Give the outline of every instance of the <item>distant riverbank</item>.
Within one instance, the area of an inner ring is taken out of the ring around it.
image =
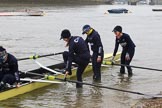
[[[74,4],[83,5],[81,4],[85,5],[85,4],[89,5],[93,4],[91,5],[100,4],[112,4],[111,1],[112,0],[108,1],[110,0],[0,0],[0,5],[4,4],[2,5],[11,4],[52,4],[63,5],[68,4],[66,5]]]

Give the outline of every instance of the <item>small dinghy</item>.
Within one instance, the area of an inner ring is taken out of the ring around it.
[[[128,13],[128,10],[126,9],[112,9],[107,11],[110,13],[117,14],[125,13]]]
[[[162,9],[152,9],[152,11],[158,11],[158,12],[162,11]]]

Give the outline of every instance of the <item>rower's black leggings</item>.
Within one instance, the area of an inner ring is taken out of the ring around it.
[[[131,48],[133,49],[131,51],[125,50],[122,51],[121,58],[121,64],[130,65],[131,62],[135,52],[135,48]],[[125,67],[123,66],[121,66],[120,73],[125,73]],[[126,53],[129,53],[130,59],[131,60],[126,60],[125,57],[126,57]],[[127,67],[128,73],[132,70],[131,67]]]
[[[6,74],[1,77],[0,78],[0,83],[1,81],[5,84],[7,83],[11,85],[16,81],[16,80],[15,76],[11,74]]]
[[[90,54],[84,54],[86,55],[78,56],[74,56],[73,61],[74,63],[78,64],[77,73],[76,71],[77,81],[83,82],[82,81],[82,75],[89,62],[90,57],[87,56]],[[63,54],[64,63],[66,64],[68,59],[69,52],[65,51]],[[82,87],[82,84],[77,83],[76,86],[77,88]]]
[[[94,74],[93,77],[94,80],[101,80],[101,66],[103,59],[104,53],[101,54],[101,62],[97,62],[98,55],[99,54],[94,52],[92,56],[92,65]]]

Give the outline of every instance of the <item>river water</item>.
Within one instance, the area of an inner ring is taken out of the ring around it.
[[[25,57],[35,54],[47,54],[66,50],[64,42],[59,40],[61,31],[66,28],[71,30],[72,35],[77,35],[82,36],[81,31],[84,24],[89,24],[99,32],[104,45],[104,49],[106,53],[113,53],[115,38],[112,29],[117,25],[123,25],[123,31],[130,34],[136,45],[136,53],[132,63],[132,65],[143,66],[153,68],[161,68],[162,60],[162,55],[161,57],[162,49],[161,45],[162,41],[162,12],[152,12],[152,8],[161,8],[161,6],[132,6],[122,5],[118,6],[102,5],[75,5],[77,6],[69,5],[47,5],[49,6],[41,5],[17,5],[15,6],[11,5],[1,6],[0,10],[20,10],[27,9],[42,10],[46,12],[46,15],[42,17],[18,16],[6,17],[0,17],[0,45],[4,46],[7,50],[9,52],[13,54],[18,58]],[[77,90],[73,84],[68,84],[66,85],[62,85],[46,87],[41,89],[0,102],[0,108],[70,108],[129,108],[142,99],[146,97],[104,89],[86,86],[82,89]],[[131,79],[126,78],[122,79],[118,76],[119,67],[109,67],[111,68],[102,70],[102,80],[101,85],[140,92],[147,94],[159,94],[162,90],[162,72],[150,71],[147,70],[133,69],[134,75]],[[21,71],[26,71],[34,69],[39,68],[33,61],[29,60],[27,61],[19,62],[19,66]],[[120,14],[116,15],[110,14],[104,14],[107,10],[113,8],[125,8],[129,9],[133,13],[125,14]],[[61,56],[56,56],[54,57],[39,59],[40,62],[46,66],[60,62],[59,60],[63,61],[62,60]],[[84,76],[84,81],[92,83],[92,74],[87,74],[89,75]]]

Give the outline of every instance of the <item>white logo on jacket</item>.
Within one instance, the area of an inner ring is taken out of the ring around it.
[[[78,43],[80,38],[78,36],[75,40],[74,38],[74,42],[77,43]]]
[[[89,44],[92,46],[95,44],[91,43]]]
[[[121,46],[124,47],[128,44],[125,42],[124,43],[120,43]]]

